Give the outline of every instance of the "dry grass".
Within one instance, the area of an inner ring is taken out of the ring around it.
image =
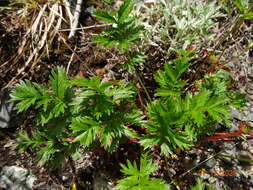
[[[60,30],[70,30],[70,38],[75,34],[75,29],[78,25],[78,21],[79,15],[72,15],[70,6],[68,0],[54,0],[50,1],[36,0],[21,0],[17,2],[22,7],[18,10],[19,14],[15,18],[24,24],[17,23],[17,28],[21,29],[22,27],[25,32],[25,34],[20,35],[20,39],[19,46],[16,53],[9,59],[0,65],[0,70],[4,70],[5,74],[14,69],[16,69],[16,73],[4,88],[9,87],[16,83],[19,79],[23,78],[38,65],[43,57],[49,56],[52,49],[54,42],[58,43],[60,41],[66,44],[68,42],[67,38],[64,33],[60,33]]]

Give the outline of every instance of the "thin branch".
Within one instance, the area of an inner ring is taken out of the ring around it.
[[[76,30],[74,31],[81,30],[85,30],[94,28],[98,28],[110,26],[113,24],[102,24],[100,25],[95,25],[84,27],[75,28],[71,29],[61,29],[58,31],[63,32],[70,31],[74,30],[72,31]]]
[[[69,38],[72,38],[75,34],[76,30],[75,29],[77,28],[79,21],[80,14],[81,10],[81,6],[83,2],[83,0],[77,0],[76,8],[75,11],[73,19],[71,22],[72,22],[72,25],[71,30],[69,34]]]

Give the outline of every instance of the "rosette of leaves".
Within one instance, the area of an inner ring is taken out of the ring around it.
[[[173,154],[173,150],[177,148],[183,149],[187,149],[191,146],[191,142],[187,139],[187,135],[182,132],[182,126],[183,114],[182,106],[179,101],[172,100],[165,103],[161,101],[156,101],[151,103],[148,107],[148,117],[151,121],[145,126],[150,133],[145,135],[141,138],[140,143],[145,148],[150,148],[154,146],[159,146],[161,150],[161,153],[167,156]]]
[[[143,154],[141,157],[139,167],[137,166],[136,162],[131,163],[128,159],[126,165],[122,164],[121,165],[121,172],[128,177],[126,177],[120,180],[118,180],[118,184],[112,189],[115,190],[140,190],[138,189],[145,190],[154,190],[152,189],[166,190],[170,187],[166,184],[160,179],[154,178],[150,178],[151,173],[152,173],[157,170],[157,168],[156,164],[152,162],[152,161],[148,156],[147,154]]]
[[[190,57],[180,57],[175,60],[175,64],[169,63],[165,64],[165,71],[158,71],[155,77],[160,86],[157,90],[157,94],[161,98],[148,106],[148,116],[150,120],[146,127],[149,132],[150,133],[143,136],[140,142],[146,149],[156,145],[160,147],[162,153],[166,155],[173,154],[173,149],[177,148],[184,149],[188,149],[200,135],[212,132],[218,124],[227,122],[230,117],[230,98],[224,94],[229,94],[231,92],[223,85],[227,85],[227,83],[221,84],[219,83],[223,81],[210,80],[208,84],[202,86],[198,92],[186,92],[185,89],[187,83],[181,80],[181,75],[188,69]],[[216,79],[219,76],[212,76]]]
[[[85,147],[89,147],[97,138],[102,145],[102,146],[109,151],[114,150],[123,139],[128,136],[133,138],[137,138],[136,134],[126,125],[133,124],[142,125],[142,118],[134,108],[134,99],[135,93],[132,87],[120,82],[101,82],[98,77],[95,77],[90,80],[83,78],[77,78],[71,82],[72,84],[83,87],[76,91],[77,95],[72,104],[74,107],[74,113],[78,116],[73,118],[71,126],[72,130],[77,136],[75,140]]]
[[[36,122],[38,127],[30,134],[22,132],[19,137],[19,147],[23,150],[28,147],[38,149],[37,160],[42,165],[47,163],[57,167],[69,158],[73,156],[77,156],[80,145],[88,148],[92,145],[98,144],[98,142],[108,150],[114,150],[120,142],[130,136],[136,137],[135,133],[127,126],[132,124],[139,125],[142,123],[142,118],[134,108],[133,98],[135,94],[132,87],[122,82],[102,82],[97,76],[91,79],[79,78],[68,80],[65,70],[59,67],[52,71],[49,83],[51,88],[46,88],[36,83],[31,82],[27,80],[17,84],[11,94],[12,101],[17,101],[16,108],[20,113],[31,107],[35,108],[37,112]]]

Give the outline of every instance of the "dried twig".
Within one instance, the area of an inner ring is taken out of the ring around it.
[[[77,2],[74,15],[73,20],[70,22],[72,23],[71,26],[71,30],[69,34],[69,38],[72,38],[75,34],[76,30],[75,29],[77,28],[79,20],[81,9],[81,7],[83,0],[77,0]]]

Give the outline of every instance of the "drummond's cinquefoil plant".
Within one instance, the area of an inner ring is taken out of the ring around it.
[[[19,147],[23,150],[28,147],[38,149],[37,159],[41,165],[48,163],[57,166],[70,157],[78,154],[78,150],[80,146],[87,148],[93,147],[99,145],[103,146],[106,150],[111,151],[115,150],[118,145],[129,137],[136,138],[135,134],[128,126],[134,124],[140,126],[142,122],[142,118],[135,109],[134,104],[135,93],[133,87],[122,82],[103,82],[97,77],[90,79],[79,77],[69,80],[67,78],[66,72],[61,68],[57,68],[52,72],[49,83],[51,87],[48,89],[36,83],[33,83],[27,80],[17,84],[11,94],[12,101],[17,101],[16,108],[20,113],[31,107],[35,108],[38,113],[36,119],[37,128],[30,134],[22,132],[19,137]]]
[[[182,50],[178,58],[164,65],[164,71],[159,70],[155,76],[155,79],[161,87],[157,89],[157,96],[161,97],[148,106],[148,116],[150,120],[147,125],[147,130],[149,133],[143,136],[140,142],[146,149],[156,145],[160,147],[162,153],[166,155],[173,154],[173,148],[188,149],[200,135],[213,131],[219,123],[228,124],[230,116],[230,106],[235,106],[241,104],[242,100],[241,96],[235,93],[229,93],[228,83],[229,79],[225,73],[216,73],[210,76],[206,75],[204,82],[198,84],[198,92],[189,92],[185,91],[185,87],[188,85],[186,81],[181,80],[181,75],[186,72],[190,64],[188,60],[191,60],[193,54]]]

